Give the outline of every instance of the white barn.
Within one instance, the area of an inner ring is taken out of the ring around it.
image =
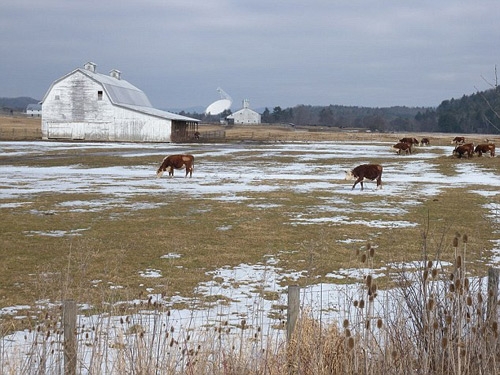
[[[199,120],[153,108],[145,93],[125,80],[121,79],[121,73],[117,70],[112,70],[109,75],[97,73],[96,64],[89,62],[82,68],[78,68],[52,83],[42,101],[42,139],[56,139],[102,141],[150,142],[181,142],[191,140],[198,128]]]
[[[28,116],[35,117],[40,117],[42,108],[40,104],[28,104],[26,109],[26,113]]]
[[[243,102],[243,109],[240,110],[228,116],[227,115],[227,119],[232,121],[236,124],[257,124],[261,123],[261,116],[258,112],[254,111],[249,108],[249,100],[245,99]]]

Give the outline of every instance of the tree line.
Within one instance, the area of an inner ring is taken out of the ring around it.
[[[411,107],[399,106],[380,108],[334,105],[325,106],[299,105],[282,109],[279,105],[271,109],[266,107],[261,114],[262,123],[276,123],[293,124],[299,126],[318,126],[365,129],[377,132],[430,132],[500,134],[500,87],[496,85],[491,89],[469,95],[465,95],[458,99],[444,100],[438,107]],[[27,105],[39,101],[31,98],[22,97],[18,98],[0,98],[0,112],[6,112],[10,109],[16,111],[24,111]],[[178,114],[199,119],[205,122],[220,122],[233,112],[227,110],[216,116],[207,116],[203,113],[193,113],[182,111]]]
[[[500,134],[500,88],[497,87],[470,95],[465,95],[459,99],[444,100],[438,107],[411,107],[399,106],[380,108],[334,105],[325,106],[299,105],[294,107],[284,108],[277,106],[271,109],[267,108],[261,113],[261,123],[281,123],[297,125],[318,126],[365,129],[378,132],[430,132]],[[228,110],[218,116],[212,116],[208,117],[203,114],[182,112],[180,114],[199,119],[206,122],[217,122],[229,115],[232,111]]]

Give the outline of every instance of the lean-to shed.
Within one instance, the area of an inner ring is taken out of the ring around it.
[[[42,139],[55,139],[103,141],[148,142],[183,142],[193,139],[195,133],[198,129],[199,120],[153,108],[145,93],[125,80],[121,79],[121,72],[115,69],[108,75],[97,73],[96,64],[89,62],[82,68],[78,68],[52,83],[42,101]]]

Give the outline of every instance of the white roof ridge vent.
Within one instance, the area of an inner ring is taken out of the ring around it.
[[[84,65],[84,69],[90,71],[94,73],[96,72],[96,67],[98,66],[94,63],[92,62],[88,62]]]
[[[110,71],[110,76],[116,79],[120,80],[121,78],[121,72],[119,70],[115,69],[114,69]]]

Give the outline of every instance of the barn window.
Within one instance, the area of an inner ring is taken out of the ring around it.
[[[60,100],[60,95],[56,94],[54,99],[56,100]]]
[[[103,95],[103,91],[99,90],[98,93],[98,100],[102,100]]]

